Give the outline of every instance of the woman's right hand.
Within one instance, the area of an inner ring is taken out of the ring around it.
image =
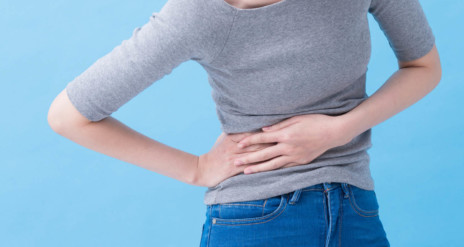
[[[276,144],[263,143],[251,145],[241,149],[237,147],[237,143],[244,138],[254,133],[252,132],[247,132],[232,134],[227,134],[223,132],[217,139],[211,150],[207,153],[200,155],[198,161],[196,180],[195,184],[199,186],[208,187],[213,187],[228,178],[243,172],[246,167],[257,164],[258,163],[253,163],[246,165],[236,166],[233,164],[234,160],[250,152],[259,150]]]

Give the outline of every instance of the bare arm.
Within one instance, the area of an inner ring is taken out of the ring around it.
[[[382,122],[403,110],[418,101],[435,88],[441,79],[441,68],[439,56],[435,44],[432,49],[427,55],[415,60],[406,62],[398,61],[399,69],[372,95],[358,106],[349,112],[340,116],[342,124],[341,131],[351,133],[351,137],[355,137],[370,128]]]
[[[195,180],[198,158],[198,156],[173,148],[149,138],[135,131],[114,118],[109,117],[97,122],[92,122],[88,120],[78,112],[70,102],[64,89],[52,103],[48,115],[48,122],[52,129],[59,134],[83,146],[98,152],[141,167],[189,184],[195,185]]]

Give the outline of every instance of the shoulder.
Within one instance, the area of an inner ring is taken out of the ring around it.
[[[215,26],[225,21],[226,22],[232,19],[235,13],[230,9],[223,8],[223,5],[218,4],[218,2],[223,0],[167,0],[165,4],[157,15],[165,21],[177,24],[181,28],[193,27],[203,29],[205,30]]]
[[[226,39],[228,32],[231,27],[235,13],[233,10],[226,8],[217,2],[223,0],[167,0],[165,4],[159,12],[153,13],[153,17],[158,19],[158,23],[170,29],[172,33],[179,37],[189,41],[189,45],[199,47],[203,50],[204,60],[208,61],[208,57],[213,57],[221,45]]]

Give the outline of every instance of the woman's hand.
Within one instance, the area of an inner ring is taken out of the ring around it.
[[[263,128],[263,132],[247,136],[241,139],[239,143],[246,147],[257,144],[277,143],[277,144],[261,150],[243,155],[234,162],[234,166],[248,168],[243,170],[245,174],[257,172],[272,170],[283,167],[289,167],[309,163],[329,149],[334,147],[343,145],[349,142],[352,138],[351,133],[343,129],[343,123],[341,119],[334,116],[319,114],[309,114],[305,115],[300,115],[289,118],[267,128]],[[252,165],[249,164],[259,162],[258,164]],[[242,165],[235,163],[241,161]]]
[[[250,145],[246,148],[238,148],[237,143],[244,138],[253,134],[252,132],[242,132],[244,133],[228,134],[222,133],[217,139],[211,150],[209,152],[199,156],[198,160],[196,176],[195,185],[207,187],[213,187],[215,186],[224,180],[237,174],[242,173],[247,166],[234,166],[233,161],[238,158],[240,154],[256,151],[271,146],[271,144],[260,144]]]

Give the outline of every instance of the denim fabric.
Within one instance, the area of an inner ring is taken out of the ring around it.
[[[275,246],[310,247],[368,247],[386,247],[390,245],[379,216],[379,207],[375,191],[362,189],[353,185],[345,183],[321,183],[288,193],[260,200],[206,205],[206,219],[204,223],[199,247]]]

